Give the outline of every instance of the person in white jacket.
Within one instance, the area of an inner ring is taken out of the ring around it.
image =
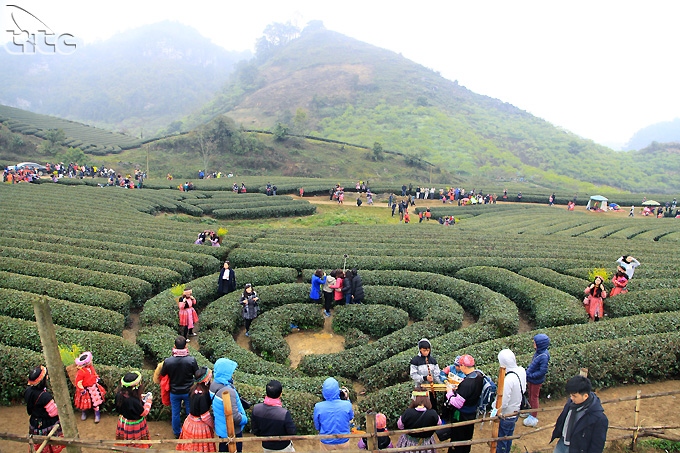
[[[499,426],[498,437],[512,436],[514,432],[523,395],[526,390],[526,372],[524,368],[517,365],[515,354],[509,349],[504,349],[499,352],[498,357],[499,365],[506,367],[506,372],[503,389],[503,395],[501,407],[499,410]],[[511,449],[512,440],[497,442],[496,453],[509,453]],[[496,407],[496,401],[493,406]]]
[[[622,271],[626,273],[628,280],[632,279],[636,268],[640,266],[640,262],[632,256],[625,255],[620,257],[617,261],[617,265]]]

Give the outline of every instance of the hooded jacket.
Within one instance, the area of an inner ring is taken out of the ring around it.
[[[228,437],[227,433],[226,422],[224,411],[223,394],[228,391],[231,401],[232,413],[234,422],[235,434],[240,433],[248,421],[246,413],[242,405],[239,395],[233,385],[233,374],[238,365],[236,362],[225,358],[220,358],[215,362],[214,371],[214,378],[210,388],[210,393],[213,398],[212,405],[215,431],[218,437],[224,438]]]
[[[322,394],[325,400],[315,404],[313,415],[313,419],[315,427],[320,434],[350,434],[350,422],[354,416],[351,402],[347,400],[340,400],[340,390],[338,381],[333,378],[327,378],[322,385]],[[348,442],[349,438],[331,438],[320,440],[325,444],[343,444]]]
[[[534,354],[531,362],[526,370],[526,382],[538,385],[543,383],[547,374],[550,357],[548,350],[550,343],[550,338],[545,334],[538,334],[534,336],[534,340],[536,343],[536,351]]]
[[[424,338],[419,341],[419,344],[426,341],[430,349],[430,353],[427,357],[427,359],[419,353],[410,360],[409,374],[415,385],[416,386],[427,382],[427,376],[431,374],[433,378],[434,383],[441,383],[441,371],[436,359],[432,354],[432,350],[431,345],[428,339]]]
[[[573,431],[570,436],[569,453],[602,453],[605,445],[606,436],[608,428],[608,420],[605,414],[599,398],[591,391],[588,398],[592,400],[582,415],[578,417],[574,424]],[[558,418],[551,437],[551,442],[562,437],[566,416],[570,409],[574,407],[573,402],[569,399],[562,412]]]
[[[502,404],[499,413],[503,415],[519,412],[523,394],[526,390],[526,372],[524,368],[517,365],[514,353],[509,349],[504,349],[498,353],[499,364],[507,369],[504,382]]]

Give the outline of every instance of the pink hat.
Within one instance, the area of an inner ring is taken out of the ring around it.
[[[459,362],[461,366],[470,367],[474,366],[475,365],[475,361],[473,357],[470,355],[466,354],[461,356]]]
[[[386,427],[386,416],[382,413],[377,413],[376,416],[376,429],[385,429]]]
[[[81,356],[75,359],[75,364],[78,366],[85,366],[92,362],[92,354],[89,350],[80,355]]]

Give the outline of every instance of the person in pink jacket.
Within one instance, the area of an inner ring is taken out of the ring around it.
[[[337,269],[331,272],[331,276],[335,276],[335,282],[328,287],[334,290],[333,297],[334,302],[337,303],[344,300],[345,297],[342,291],[344,275],[344,273],[341,269]],[[327,317],[330,316],[330,307],[326,307],[325,313],[324,313]]]
[[[584,304],[591,320],[598,321],[604,316],[603,299],[607,297],[607,293],[603,284],[603,278],[599,276],[596,276],[593,282],[585,290],[586,297],[584,300]]]

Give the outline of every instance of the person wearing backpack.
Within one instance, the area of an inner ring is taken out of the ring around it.
[[[447,383],[447,391],[445,399],[446,403],[454,409],[449,423],[454,423],[472,420],[476,418],[477,412],[484,383],[484,374],[474,368],[475,364],[475,360],[471,355],[465,354],[460,357],[460,369],[465,375],[465,379],[456,387]],[[473,424],[442,429],[436,433],[440,441],[450,439],[452,442],[472,440],[475,424]],[[469,453],[471,446],[467,446],[449,447],[448,453]]]
[[[513,435],[521,404],[526,388],[526,372],[524,368],[517,365],[515,354],[509,349],[504,349],[498,353],[498,360],[500,365],[506,368],[505,378],[503,388],[502,406],[498,409],[495,400],[493,406],[499,411],[499,424],[498,437],[512,436]],[[496,453],[509,453],[511,449],[512,440],[497,441]]]
[[[539,399],[540,389],[545,379],[548,369],[550,357],[548,349],[550,345],[550,338],[545,334],[536,334],[533,339],[533,344],[535,351],[531,362],[526,370],[527,391],[529,398],[529,402],[532,409],[539,409]],[[524,426],[531,427],[535,427],[538,423],[537,412],[532,412],[523,422]]]

